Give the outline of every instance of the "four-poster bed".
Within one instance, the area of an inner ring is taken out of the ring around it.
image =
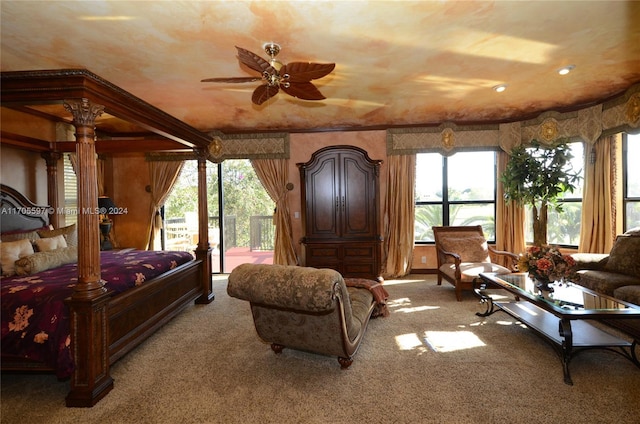
[[[70,351],[74,369],[70,376],[70,391],[66,399],[67,406],[91,407],[112,389],[113,381],[109,373],[110,365],[130,351],[192,302],[207,304],[213,300],[211,281],[211,252],[207,238],[207,216],[206,189],[199,189],[199,241],[194,258],[180,264],[174,263],[169,270],[117,295],[102,278],[101,261],[107,258],[100,251],[99,221],[93,211],[97,210],[97,181],[96,160],[97,132],[113,133],[114,122],[125,122],[132,128],[139,128],[151,136],[109,141],[109,148],[116,152],[119,147],[133,151],[182,150],[195,151],[200,161],[204,160],[210,137],[202,133],[86,70],[68,70],[3,72],[1,76],[2,107],[12,108],[57,122],[70,122],[75,129],[75,141],[61,140],[40,140],[2,131],[2,143],[41,153],[46,162],[48,207],[36,207],[24,196],[7,186],[2,186],[3,208],[21,212],[2,216],[2,231],[33,230],[52,224],[54,228],[59,228],[59,215],[57,173],[58,162],[64,152],[74,151],[77,159],[78,212],[77,219],[77,263],[73,264],[75,277],[64,302],[68,308]],[[5,358],[3,350],[2,370],[52,370],[51,364]],[[111,252],[117,254],[134,252]]]

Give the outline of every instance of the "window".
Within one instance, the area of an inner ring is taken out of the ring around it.
[[[623,155],[624,159],[623,172],[623,176],[624,230],[626,231],[640,226],[640,169],[637,165],[637,158],[640,158],[640,134],[625,134],[623,138]],[[636,164],[632,162],[631,158],[636,158]]]
[[[416,158],[415,209],[415,243],[434,242],[432,225],[482,225],[487,240],[495,241],[496,155],[495,151],[474,151],[472,152],[459,152],[447,157],[437,153],[428,153],[418,154]]]
[[[573,157],[571,161],[571,168],[580,175],[580,179],[575,184],[575,189],[572,193],[568,192],[564,193],[559,197],[559,202],[562,211],[557,211],[553,208],[549,207],[548,212],[547,235],[547,242],[550,244],[566,246],[578,246],[579,242],[581,222],[582,198],[584,179],[584,144],[581,142],[568,143]],[[529,243],[533,243],[532,214],[531,207],[527,205],[525,208],[525,240]]]
[[[64,225],[69,225],[77,223],[77,180],[75,172],[73,168],[69,154],[65,154],[63,157],[64,181],[64,208],[65,214],[63,215]]]

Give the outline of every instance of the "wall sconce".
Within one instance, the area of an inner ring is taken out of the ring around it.
[[[591,164],[595,164],[596,162],[596,152],[595,147],[592,147],[589,157],[589,163]]]
[[[113,223],[108,214],[118,214],[118,209],[110,197],[102,196],[98,197],[98,205],[100,213],[100,223],[101,239],[100,250],[113,250],[113,243],[110,236],[110,232],[112,228]]]

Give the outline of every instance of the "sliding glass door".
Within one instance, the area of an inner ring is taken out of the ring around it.
[[[241,263],[273,263],[274,235],[275,230],[272,220],[274,204],[260,183],[249,160],[227,160],[220,164],[207,163],[208,240],[212,250],[213,273],[229,273]],[[194,251],[198,241],[197,161],[187,161],[164,207],[164,220],[163,239],[165,250],[175,250]]]

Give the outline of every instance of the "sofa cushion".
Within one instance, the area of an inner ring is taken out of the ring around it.
[[[640,278],[606,271],[590,270],[581,270],[577,272],[579,276],[578,284],[597,292],[611,296],[614,296],[614,290],[623,286],[640,284]]]
[[[640,285],[632,285],[620,287],[614,290],[614,297],[621,300],[638,305],[640,305]]]
[[[592,269],[599,270],[603,270],[609,258],[609,254],[587,253],[575,253],[570,255],[576,263],[576,270]]]
[[[636,236],[640,236],[640,227],[636,227],[626,231],[624,234],[627,235]]]
[[[640,237],[634,236],[618,236],[612,249],[608,260],[605,269],[607,271],[624,274],[630,276],[634,276],[640,278],[640,262],[638,259],[640,256]]]

